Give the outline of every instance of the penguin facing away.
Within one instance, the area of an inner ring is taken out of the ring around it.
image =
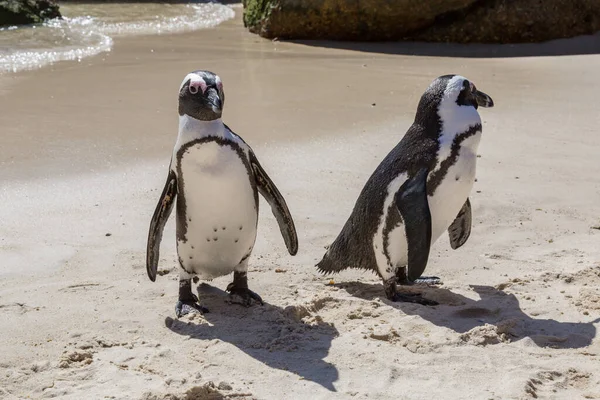
[[[175,309],[178,317],[191,312],[208,312],[198,302],[197,296],[192,293],[191,280],[194,276],[207,280],[233,273],[233,282],[228,285],[227,290],[231,295],[239,295],[247,306],[254,301],[263,304],[261,297],[248,288],[247,279],[248,261],[256,240],[259,207],[258,192],[267,200],[277,221],[289,253],[295,255],[298,249],[298,240],[293,220],[285,201],[277,188],[260,164],[255,154],[242,138],[233,132],[221,119],[224,101],[223,86],[220,77],[211,72],[198,70],[186,75],[179,89],[179,132],[172,156],[167,179],[150,224],[147,246],[147,272],[151,282],[156,280],[160,244],[164,227],[176,202],[176,238],[179,263],[179,298]]]
[[[382,161],[368,180],[358,198],[350,216],[340,233],[316,267],[321,273],[334,273],[349,268],[360,268],[374,271],[382,278],[386,296],[390,300],[432,305],[437,303],[423,298],[418,294],[402,294],[397,291],[396,284],[411,284],[416,282],[435,283],[440,279],[435,277],[420,277],[427,265],[431,245],[448,229],[452,249],[459,249],[467,240],[471,231],[471,206],[468,197],[475,180],[477,150],[483,129],[477,107],[493,107],[492,98],[477,89],[473,83],[460,75],[445,75],[434,80],[422,96],[418,105],[414,122],[401,140]]]

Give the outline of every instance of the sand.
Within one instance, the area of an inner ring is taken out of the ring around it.
[[[120,39],[110,54],[27,73],[0,77],[0,172],[0,398],[123,399],[559,399],[600,398],[600,243],[600,182],[597,177],[600,146],[598,103],[600,56],[596,54],[536,57],[534,45],[528,57],[462,58],[405,55],[402,45],[334,49],[327,44],[311,45],[265,41],[245,32],[239,17],[215,29],[174,36]],[[440,303],[432,307],[386,301],[379,279],[371,273],[350,270],[331,278],[318,275],[314,266],[345,221],[367,177],[409,127],[420,94],[433,78],[446,73],[462,73],[493,97],[497,107],[480,111],[484,124],[477,180],[471,196],[474,214],[473,233],[465,246],[453,252],[445,235],[434,245],[427,273],[443,277],[443,286],[411,288]],[[274,217],[262,199],[258,241],[250,261],[249,284],[267,304],[248,308],[229,303],[224,290],[231,277],[219,278],[197,288],[211,314],[175,319],[177,276],[173,220],[166,227],[157,282],[149,282],[145,269],[145,245],[148,225],[163,184],[176,131],[176,90],[184,74],[198,68],[212,69],[223,77],[226,92],[225,121],[249,142],[287,200],[298,229],[301,250],[295,258],[287,254]]]

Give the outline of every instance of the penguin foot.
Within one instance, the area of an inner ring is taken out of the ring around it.
[[[234,283],[230,283],[226,289],[229,293],[230,297],[238,296],[242,299],[241,304],[247,307],[249,307],[252,303],[254,301],[261,305],[264,305],[262,298],[256,293],[247,288],[237,287]]]
[[[426,306],[434,306],[439,304],[438,302],[431,300],[423,298],[421,294],[402,294],[397,292],[389,299],[394,302],[404,302],[420,304]]]
[[[192,313],[197,313],[204,314],[209,312],[209,310],[198,303],[198,297],[192,293],[192,299],[186,300],[179,300],[176,305],[175,309],[177,318],[179,318],[185,315]]]
[[[420,276],[422,277],[416,279],[413,283],[416,284],[439,285],[443,283],[441,279],[441,278],[434,276]]]
[[[198,297],[192,293],[191,286],[191,279],[181,278],[180,276],[179,287],[179,300],[176,305],[175,309],[177,318],[181,318],[180,317],[190,313],[198,313],[202,314],[210,312],[208,309],[200,305]]]
[[[411,282],[406,275],[405,269],[401,269],[396,272],[397,284],[408,286],[416,284],[437,285],[443,284],[442,279],[436,276],[422,276],[418,278]]]

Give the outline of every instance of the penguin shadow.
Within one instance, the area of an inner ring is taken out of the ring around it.
[[[333,382],[338,381],[339,373],[335,366],[325,361],[334,338],[338,336],[337,329],[317,318],[311,318],[311,314],[305,306],[290,306],[283,308],[265,302],[262,306],[257,304],[247,307],[237,304],[228,304],[229,294],[218,288],[203,283],[197,288],[201,304],[211,311],[190,321],[168,317],[164,320],[166,327],[176,334],[203,341],[208,341],[216,339],[232,344],[251,357],[270,367],[293,373],[306,380],[314,382],[331,391],[336,392]]]
[[[448,328],[458,333],[463,334],[477,327],[481,327],[487,324],[496,326],[499,331],[511,327],[508,331],[511,341],[517,341],[529,337],[538,347],[561,348],[582,348],[590,345],[597,334],[594,324],[600,322],[600,318],[589,322],[562,322],[552,319],[537,319],[528,315],[521,309],[519,299],[513,294],[508,293],[490,286],[476,285],[469,285],[479,296],[480,300],[474,300],[456,293],[444,288],[416,286],[408,288],[399,287],[399,290],[422,293],[426,298],[437,301],[440,305],[431,307],[410,303],[394,302],[382,300],[387,304],[409,315],[417,315],[435,325]],[[382,286],[378,284],[368,284],[356,282],[337,285],[352,295],[361,298],[369,300],[382,297]]]

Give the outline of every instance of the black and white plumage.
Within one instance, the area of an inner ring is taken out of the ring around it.
[[[478,106],[493,107],[493,101],[489,96],[477,90],[475,86],[464,77],[456,75],[445,75],[434,80],[421,97],[413,124],[402,139],[380,164],[366,183],[345,226],[316,267],[323,273],[333,273],[348,268],[360,268],[376,271],[383,280],[387,298],[396,301],[407,301],[429,304],[434,303],[418,296],[400,295],[396,289],[396,283],[409,284],[419,280],[428,262],[430,246],[448,229],[452,249],[457,249],[465,243],[471,232],[471,207],[468,197],[475,180],[477,150],[482,132],[481,120],[477,110]]]
[[[234,272],[234,279],[227,289],[230,293],[240,295],[249,305],[252,299],[262,304],[262,299],[247,287],[247,265],[256,240],[259,205],[258,193],[262,194],[270,205],[278,223],[289,253],[295,255],[298,249],[298,240],[293,220],[284,199],[259,162],[251,148],[222,122],[221,116],[224,99],[223,85],[219,77],[210,71],[195,71],[185,77],[179,89],[179,133],[173,152],[167,180],[151,222],[147,247],[147,272],[150,279],[155,282],[159,257],[159,250],[163,229],[176,201],[176,234],[180,271],[179,301],[175,312],[180,316],[194,310],[208,311],[198,304],[198,300],[191,290],[191,278],[195,276],[208,280]]]

